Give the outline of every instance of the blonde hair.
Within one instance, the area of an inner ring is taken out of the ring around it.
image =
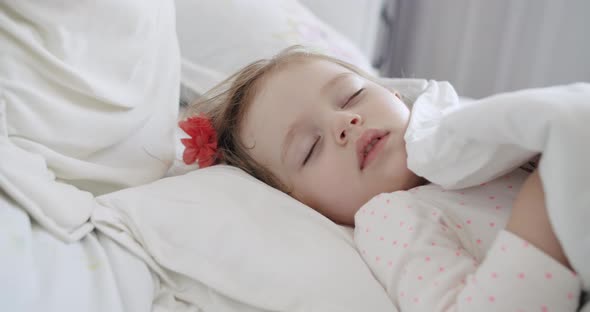
[[[260,164],[248,154],[248,149],[252,149],[241,142],[239,132],[241,124],[252,101],[262,86],[265,79],[275,72],[288,65],[298,61],[314,60],[324,60],[338,64],[365,78],[375,81],[372,77],[359,68],[353,65],[329,56],[313,52],[301,46],[292,46],[282,51],[272,58],[258,60],[246,66],[226,79],[189,105],[186,113],[186,117],[203,113],[211,119],[212,124],[217,132],[219,157],[217,162],[237,167],[265,183],[286,193],[290,193],[286,185],[282,182],[269,170]]]

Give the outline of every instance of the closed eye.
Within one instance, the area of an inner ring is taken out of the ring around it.
[[[318,143],[321,137],[317,137],[317,138],[311,147],[309,151],[304,160],[302,165],[305,166],[306,164],[313,154],[316,146]]]
[[[356,97],[361,94],[364,90],[364,88],[361,88],[350,97],[346,100],[346,102],[340,107],[342,108],[346,108],[354,99]]]

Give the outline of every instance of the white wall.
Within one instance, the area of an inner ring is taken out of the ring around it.
[[[367,57],[372,58],[374,53],[376,36],[377,36],[378,20],[383,0],[300,0],[300,2],[307,6],[320,18],[353,41]]]

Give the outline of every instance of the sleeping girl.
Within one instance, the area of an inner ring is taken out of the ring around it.
[[[209,153],[192,149],[188,160],[198,159],[201,165],[223,163],[238,167],[268,184],[288,194],[339,224],[354,226],[354,239],[361,255],[400,311],[576,311],[582,286],[552,229],[545,206],[543,187],[538,173],[517,168],[505,175],[478,186],[452,191],[431,183],[408,169],[405,136],[412,118],[405,95],[380,85],[376,80],[351,65],[329,57],[291,48],[270,59],[258,61],[245,67],[193,104],[187,114],[192,117],[180,125],[190,133],[190,122],[206,116],[215,130],[214,142],[210,142]],[[441,88],[451,88],[449,84],[441,83]]]

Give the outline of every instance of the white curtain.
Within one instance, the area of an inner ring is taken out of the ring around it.
[[[463,96],[480,97],[499,92],[530,87],[536,87],[580,81],[590,81],[590,27],[590,1],[584,0],[498,0],[494,1],[474,0],[387,0],[382,15],[384,22],[380,37],[379,62],[382,73],[387,76],[426,78],[450,81]]]

